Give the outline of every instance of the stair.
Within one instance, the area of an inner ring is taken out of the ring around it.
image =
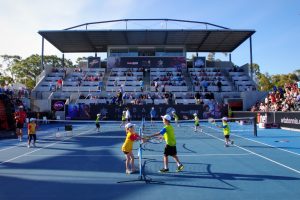
[[[151,90],[151,85],[150,74],[150,70],[150,69],[146,71],[148,72],[144,72],[144,79],[143,77],[144,85],[144,91],[146,92],[150,92]]]
[[[111,72],[111,69],[106,68],[106,69],[103,79],[103,84],[102,91],[106,91],[106,87],[108,78]]]
[[[190,75],[187,70],[183,70],[182,75],[183,73],[184,78],[188,88],[188,92],[193,92],[194,91],[192,81]]]

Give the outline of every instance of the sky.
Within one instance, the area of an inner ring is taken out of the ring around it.
[[[41,54],[41,37],[38,33],[39,30],[60,30],[77,25],[90,22],[130,18],[161,18],[178,19],[199,21],[211,23],[234,29],[251,29],[257,32],[252,36],[253,56],[253,62],[259,64],[262,72],[272,74],[284,74],[292,72],[300,68],[300,53],[299,49],[300,39],[300,0],[186,0],[70,0],[0,0],[0,55],[6,54],[11,55],[19,55],[25,58],[33,54]],[[239,66],[250,62],[249,40],[247,40],[232,52],[232,61]],[[141,23],[132,22],[128,24],[128,28],[137,28],[144,29],[159,28],[164,26],[163,22]],[[90,29],[94,29],[98,28],[111,29],[115,28],[124,29],[125,23],[112,23],[101,26],[91,26]],[[63,55],[50,44],[45,42],[45,55],[55,54],[61,57]],[[196,28],[205,29],[204,25],[198,27],[194,24],[168,24],[168,27],[181,28]],[[90,54],[65,54],[65,58],[74,60],[79,56],[93,56],[94,52]],[[215,57],[224,60],[229,60],[223,53],[217,53]],[[103,58],[107,56],[104,54],[98,54]]]

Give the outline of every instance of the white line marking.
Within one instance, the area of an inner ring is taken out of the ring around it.
[[[50,143],[50,144],[43,147],[37,149],[30,152],[28,152],[24,154],[17,156],[7,160],[0,162],[0,165],[11,161],[15,160],[24,156],[26,156],[33,153],[41,150],[54,145],[61,142],[68,140],[74,137],[74,136],[70,137],[69,137],[62,140],[58,141],[54,143]],[[89,132],[90,130],[86,131],[81,133],[82,134]]]
[[[235,134],[231,134],[237,137],[243,138],[243,139],[258,143],[264,145],[277,149],[290,153],[296,155],[300,156],[300,154],[295,152],[290,151],[285,149],[279,148],[281,147],[276,147],[272,145],[271,145],[261,142],[251,139],[238,135]]]
[[[300,171],[288,166],[278,162],[269,158],[259,154],[247,149],[242,147],[235,144],[234,146],[235,146],[243,150],[253,154],[264,159],[276,164],[283,167],[288,169],[299,174],[300,174]],[[223,142],[224,140],[219,138],[215,136],[204,132],[204,134],[208,135]],[[214,130],[213,128],[209,127],[207,128],[210,128]]]
[[[25,140],[22,142],[18,142],[17,144],[13,144],[14,146],[9,147],[1,149],[0,148],[0,152],[3,151],[11,149],[18,147],[26,147],[27,143],[27,139],[23,139]],[[44,132],[46,131],[40,132],[38,130],[37,134],[40,135],[41,133],[46,134],[48,135],[44,135],[38,136],[40,137],[36,140],[42,140],[52,138],[57,138],[51,134],[48,134]],[[77,129],[77,131],[80,131],[80,129]]]

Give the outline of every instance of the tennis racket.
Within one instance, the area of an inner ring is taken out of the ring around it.
[[[208,118],[208,122],[211,124],[216,125],[215,119],[211,118]]]
[[[163,142],[163,138],[158,136],[157,137],[153,137],[145,136],[144,138],[146,141],[147,142],[154,144],[159,144]]]

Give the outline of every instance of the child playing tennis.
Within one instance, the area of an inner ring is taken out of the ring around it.
[[[161,131],[149,136],[150,137],[163,136],[164,140],[165,140],[166,144],[164,151],[164,168],[163,168],[158,172],[164,173],[169,172],[168,163],[168,156],[172,156],[175,161],[177,165],[177,170],[175,171],[179,172],[183,170],[185,168],[184,167],[179,160],[179,159],[177,155],[176,144],[176,140],[173,126],[169,123],[171,123],[171,116],[169,115],[164,115],[163,117],[162,115],[163,122],[165,126],[164,127]]]
[[[200,127],[199,119],[197,115],[197,113],[192,114],[194,115],[194,121],[195,119],[194,128],[194,132],[198,132],[197,131]],[[201,129],[200,130],[201,132]]]
[[[35,120],[36,119],[32,118],[30,120],[30,124],[29,122],[27,126],[28,130],[28,143],[27,147],[30,148],[30,144],[33,138],[33,147],[37,146],[35,145],[36,141],[36,125]]]
[[[172,114],[175,122],[178,128],[179,126],[180,128],[179,122],[179,118],[175,111],[172,111]]]
[[[99,123],[101,114],[97,114],[97,116],[95,122],[97,132],[100,132],[100,121]]]
[[[134,142],[137,140],[141,139],[140,137],[135,131],[134,127],[135,125],[131,123],[127,123],[125,127],[126,131],[126,137],[125,141],[122,146],[122,150],[126,157],[126,174],[131,174],[135,172],[134,160],[134,156],[132,151]],[[130,167],[131,165],[131,169]]]
[[[126,116],[126,111],[124,111],[123,110],[121,119],[122,123],[121,121],[120,127],[121,127],[126,124],[126,119],[125,114]]]
[[[227,117],[223,117],[222,120],[222,126],[220,126],[218,125],[219,128],[223,128],[223,131],[225,139],[225,147],[228,147],[230,143],[231,144],[234,144],[234,141],[230,140],[230,128],[228,124],[228,119]]]

